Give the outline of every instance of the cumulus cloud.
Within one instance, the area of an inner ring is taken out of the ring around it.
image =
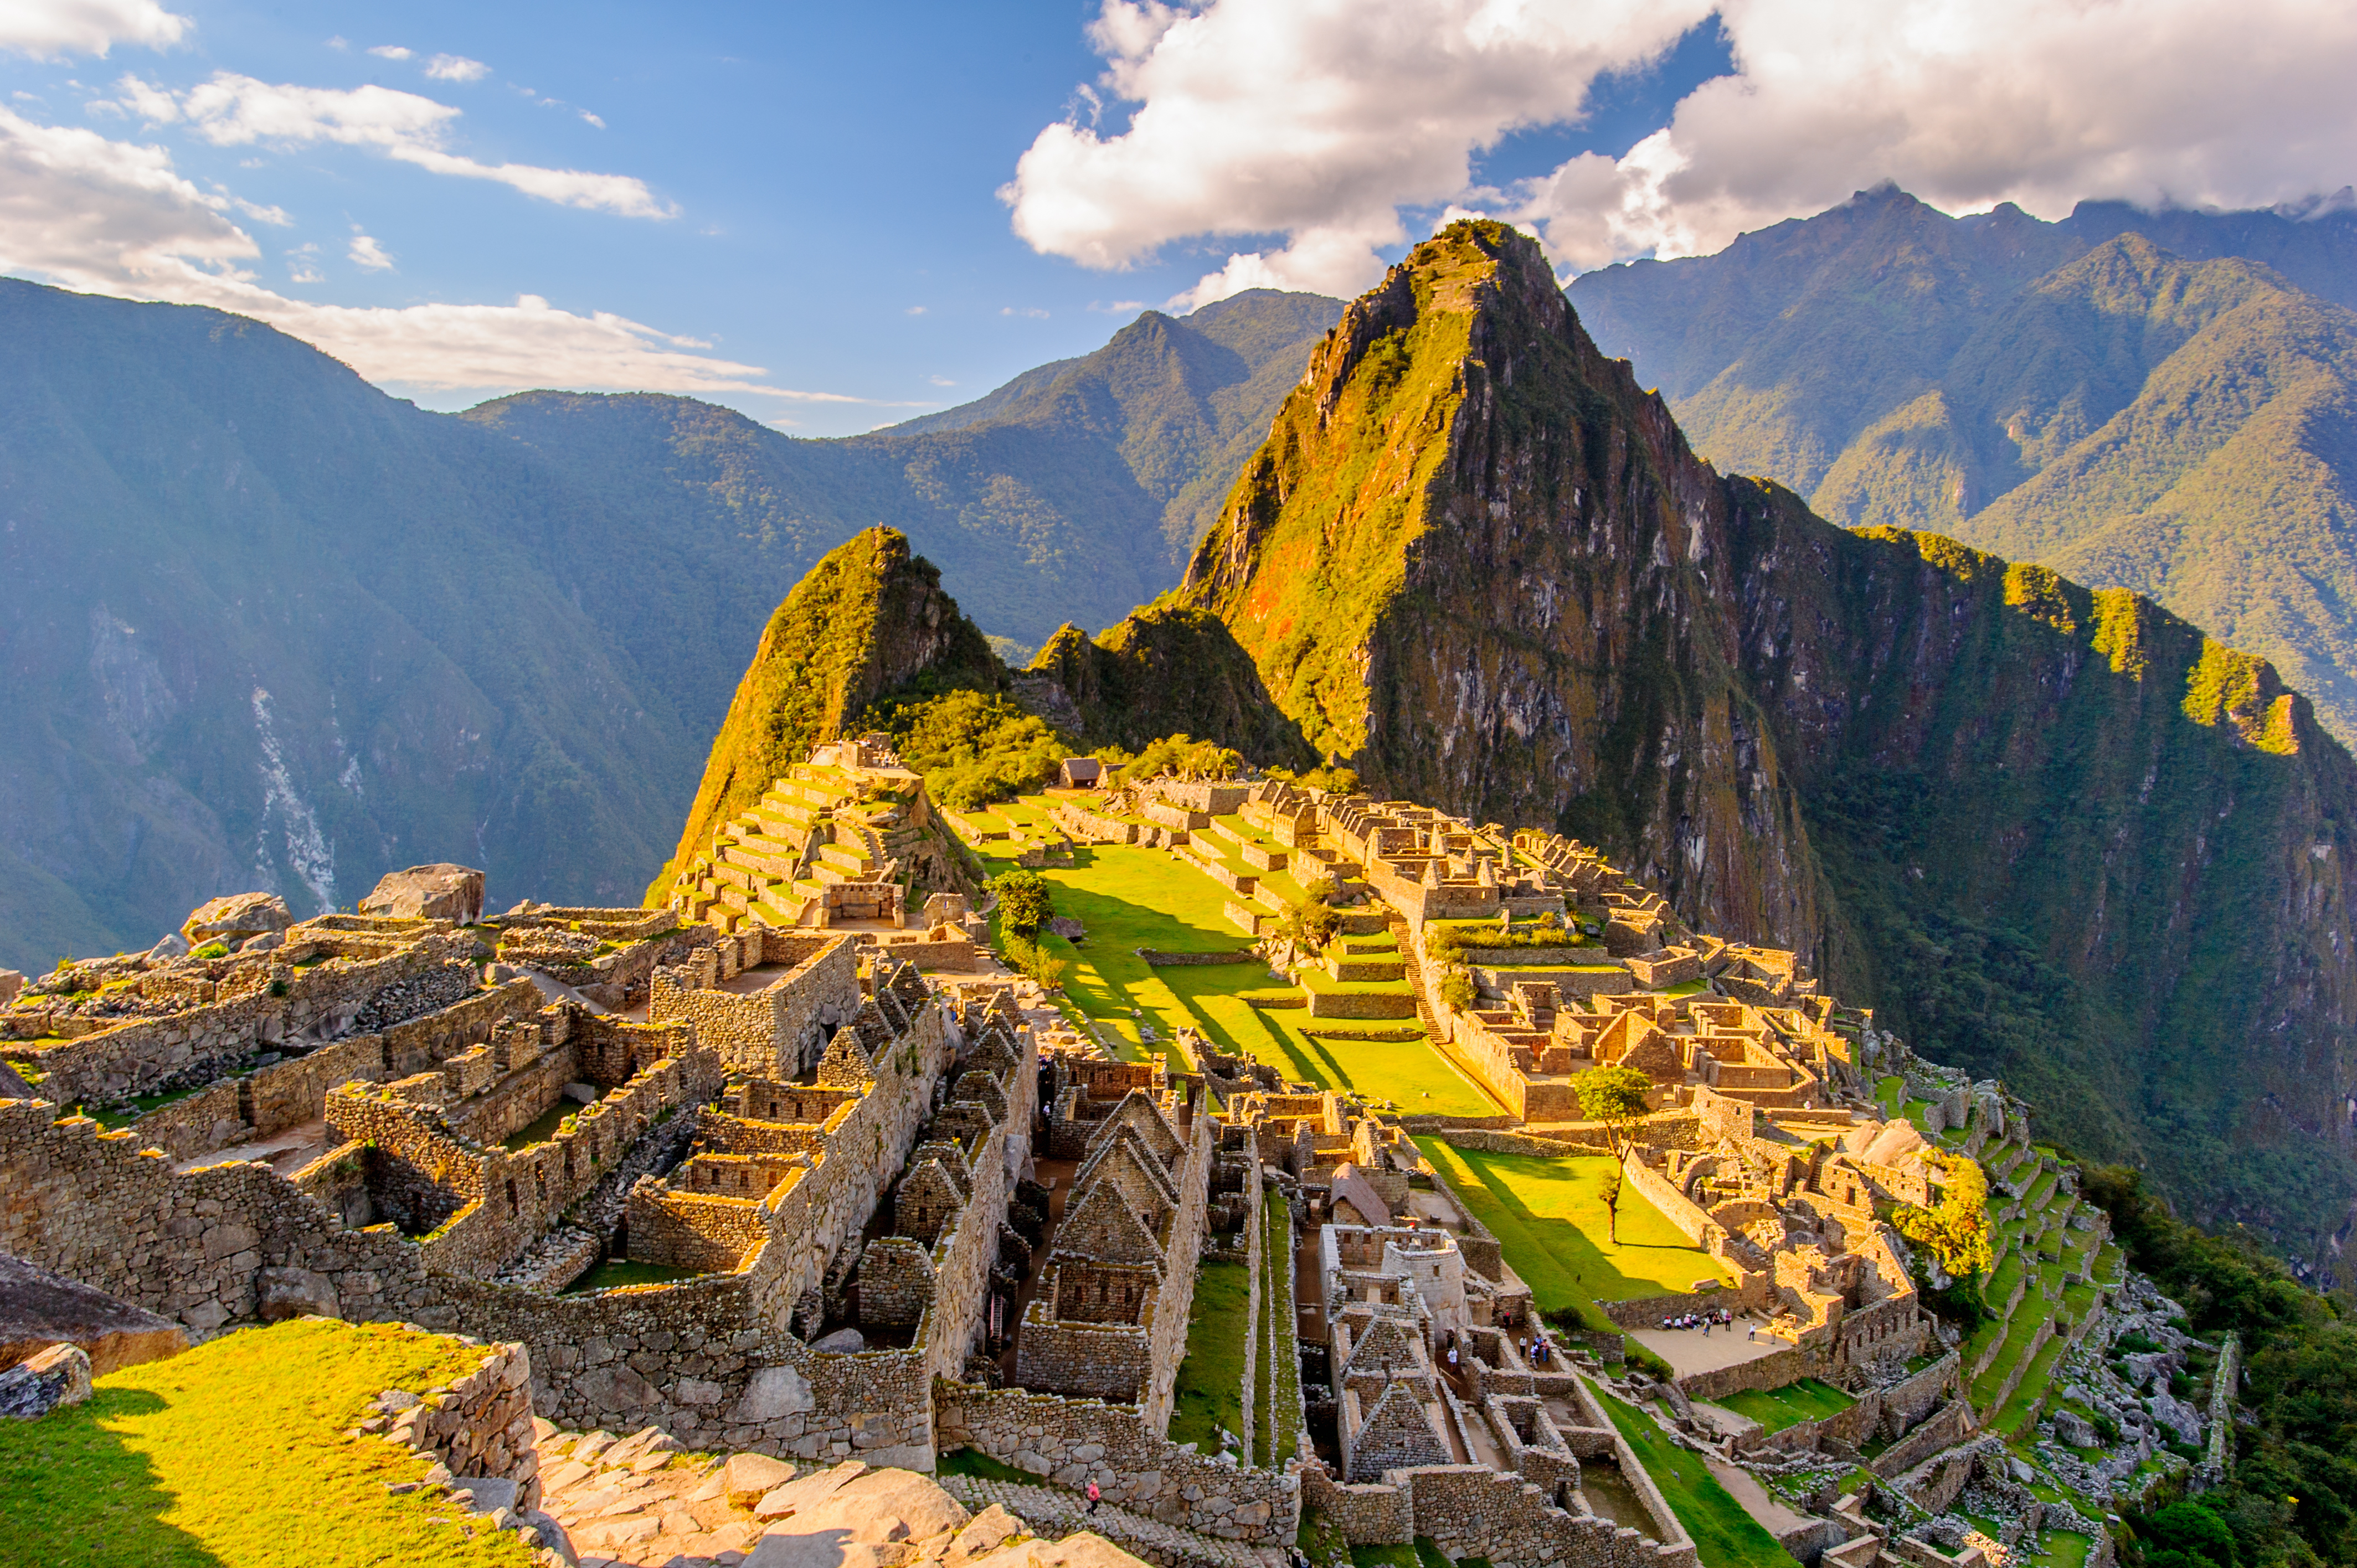
[[[204,139],[221,146],[266,143],[287,146],[326,142],[372,148],[385,156],[445,176],[496,181],[551,202],[632,217],[668,218],[677,209],[655,198],[643,182],[631,177],[506,163],[491,166],[447,150],[445,140],[462,111],[420,95],[373,85],[346,90],[274,84],[232,72],[218,71],[204,83],[178,95],[127,75],[119,85],[123,106],[153,124],[183,119]]]
[[[1101,268],[1129,265],[1173,241],[1199,235],[1284,235],[1282,247],[1238,252],[1202,286],[1205,298],[1259,285],[1352,294],[1381,271],[1377,250],[1407,238],[1398,209],[1456,199],[1471,184],[1470,156],[1516,127],[1575,116],[1595,75],[1655,57],[1709,13],[1708,0],[1216,0],[1192,10],[1151,0],[1107,0],[1090,37],[1110,66],[1101,84],[1106,94],[1139,105],[1125,130],[1108,136],[1078,117],[1040,131],[1004,190],[1017,234],[1037,248]]]
[[[775,387],[761,368],[715,357],[698,341],[608,313],[576,314],[526,294],[511,305],[425,305],[395,309],[312,305],[263,287],[250,269],[261,249],[235,220],[235,199],[205,190],[176,171],[167,149],[108,138],[91,129],[40,125],[0,106],[0,273],[35,277],[81,291],[215,306],[261,319],[335,356],[371,381],[426,391],[501,392],[537,387],[755,394],[792,402],[862,403],[864,398]],[[288,274],[297,284],[320,281],[314,246],[287,252]]]
[[[178,43],[194,25],[189,18],[168,12],[152,0],[13,0],[0,6],[0,48],[43,59],[59,59],[74,53],[104,57],[115,43],[128,43],[160,49]]]
[[[2239,206],[2268,204],[2341,186],[2357,167],[2357,10],[2324,0],[1107,0],[1090,35],[1109,69],[1070,119],[1041,130],[1004,189],[1017,233],[1039,250],[1105,269],[1137,263],[1175,241],[1213,236],[1251,239],[1193,291],[1198,303],[1254,285],[1353,293],[1380,273],[1379,251],[1410,238],[1404,216],[1455,204],[1535,225],[1560,263],[1585,268],[1634,254],[1715,251],[1745,230],[1821,209],[1886,177],[1953,211],[2012,200],[2049,217],[2088,197]],[[1664,127],[1620,158],[1587,153],[1509,192],[1478,188],[1473,159],[1515,129],[1578,123],[1597,76],[1645,66],[1715,9],[1731,42],[1736,71],[1694,90]],[[1136,106],[1119,132],[1099,129],[1104,99]]]
[[[414,51],[403,46],[382,45],[370,48],[367,52],[371,55],[396,61],[406,61],[414,57]]]
[[[483,62],[464,57],[437,53],[431,58],[425,69],[425,74],[431,79],[464,83],[481,80],[490,73],[490,68]]]
[[[377,240],[364,232],[356,231],[349,243],[347,252],[349,259],[364,270],[374,271],[392,270],[394,265],[393,258],[385,252]]]

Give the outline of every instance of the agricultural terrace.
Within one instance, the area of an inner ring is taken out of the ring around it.
[[[1069,1009],[1092,1022],[1119,1054],[1135,1058],[1150,1052],[1184,1058],[1175,1042],[1180,1026],[1195,1028],[1223,1050],[1276,1066],[1288,1079],[1394,1104],[1411,1113],[1495,1115],[1501,1109],[1479,1084],[1438,1051],[1416,1020],[1339,1021],[1310,1018],[1303,991],[1274,978],[1261,961],[1155,969],[1135,954],[1139,947],[1174,952],[1243,951],[1251,942],[1222,912],[1230,892],[1173,852],[1135,846],[1074,844],[1070,866],[1049,865],[1038,872],[1053,887],[1056,915],[1080,919],[1087,933],[1079,946],[1043,931],[1041,948],[1068,965],[1062,988]],[[1042,797],[1028,797],[961,815],[981,832],[1054,832]],[[987,838],[974,845],[989,876],[1015,868],[1017,843]],[[1349,989],[1375,989],[1383,983],[1351,983]],[[1405,995],[1405,981],[1388,984]]]

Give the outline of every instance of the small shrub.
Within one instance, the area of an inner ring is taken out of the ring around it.
[[[1461,965],[1450,965],[1444,973],[1439,985],[1440,1000],[1458,1012],[1470,1011],[1478,999],[1475,985],[1469,969]]]
[[[224,942],[214,940],[193,950],[190,956],[201,960],[214,960],[227,957],[230,950]]]

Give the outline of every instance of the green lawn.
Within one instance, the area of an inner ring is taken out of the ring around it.
[[[1244,1438],[1242,1393],[1246,1346],[1254,1327],[1249,1314],[1250,1268],[1240,1262],[1206,1260],[1199,1267],[1190,1313],[1187,1348],[1178,1369],[1168,1434],[1173,1443],[1196,1442],[1199,1453],[1208,1457],[1220,1453],[1219,1428]]]
[[[1459,1149],[1427,1135],[1416,1139],[1417,1145],[1501,1243],[1506,1260],[1531,1287],[1541,1312],[1688,1290],[1698,1281],[1725,1279],[1715,1259],[1685,1240],[1654,1207],[1629,1189],[1620,1197],[1617,1241],[1609,1239],[1601,1184],[1611,1165],[1607,1156],[1540,1157]]]
[[[1710,1475],[1700,1455],[1675,1445],[1649,1417],[1592,1385],[1593,1391],[1695,1544],[1705,1568],[1790,1568],[1792,1560],[1777,1541]]]
[[[1852,1397],[1816,1379],[1807,1379],[1778,1389],[1746,1391],[1710,1402],[1759,1423],[1765,1432],[1774,1433],[1806,1421],[1819,1420],[1840,1412],[1855,1402]]]
[[[447,1337],[313,1319],[234,1332],[171,1359],[128,1369],[98,1380],[92,1399],[33,1423],[0,1422],[0,1560],[146,1568],[329,1568],[394,1562],[404,1565],[528,1564],[532,1556],[514,1535],[488,1530],[440,1495],[388,1493],[387,1484],[420,1481],[428,1467],[422,1458],[378,1440],[345,1438],[380,1391],[397,1386],[416,1393],[467,1373],[486,1353]]]
[[[1280,1195],[1268,1195],[1263,1205],[1262,1342],[1255,1412],[1260,1427],[1254,1455],[1263,1468],[1281,1468],[1293,1455],[1300,1426],[1300,1405],[1297,1316],[1292,1291],[1294,1266],[1292,1229],[1287,1206]]]
[[[1300,999],[1300,992],[1272,979],[1260,962],[1153,968],[1135,954],[1138,946],[1175,952],[1237,950],[1250,940],[1221,914],[1229,891],[1162,851],[1126,845],[1074,846],[1074,866],[1044,868],[1039,873],[1053,886],[1056,913],[1082,919],[1087,934],[1081,947],[1044,934],[1041,946],[1069,964],[1064,994],[1084,1017],[1097,1022],[1120,1054],[1135,1060],[1150,1050],[1170,1055],[1179,1071],[1193,1067],[1175,1047],[1177,1029],[1191,1026],[1222,1049],[1275,1066],[1287,1079],[1396,1101],[1408,1112],[1494,1116],[1501,1107],[1426,1038],[1403,1041],[1318,1040],[1306,1035],[1307,1007],[1259,1010],[1253,999]],[[983,863],[993,876],[1012,866],[1013,861],[984,854]],[[1151,1047],[1143,1041],[1141,1025],[1152,1025],[1159,1038]]]

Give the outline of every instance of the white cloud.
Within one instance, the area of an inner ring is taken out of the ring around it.
[[[1001,317],[1033,318],[1047,318],[1050,313],[1044,308],[1033,307],[1017,307],[1009,306],[1002,307]]]
[[[483,62],[464,57],[437,53],[430,59],[425,69],[425,74],[431,79],[461,83],[472,82],[482,79],[490,73],[490,68]]]
[[[406,61],[414,57],[414,51],[403,46],[382,45],[370,48],[367,51],[371,55],[396,61]]]
[[[633,217],[669,218],[676,209],[659,199],[637,177],[510,163],[489,165],[446,149],[444,141],[461,111],[422,96],[373,85],[347,90],[267,83],[253,78],[222,71],[178,97],[127,75],[119,85],[124,106],[154,124],[184,117],[203,138],[220,146],[268,143],[287,146],[326,142],[366,147],[440,175],[496,181],[551,202]]]
[[[931,384],[940,387],[951,387],[958,384],[952,380],[938,375],[932,375],[928,378]]]
[[[194,25],[189,18],[168,12],[152,0],[10,0],[0,7],[0,48],[43,59],[59,59],[74,53],[104,57],[116,42],[163,49],[179,42]]]
[[[602,130],[607,128],[607,124],[599,115],[583,109],[579,113],[581,119],[594,127]]]
[[[1470,155],[1514,128],[1576,115],[1593,75],[1654,57],[1710,11],[1703,0],[1213,0],[1196,10],[1144,0],[1107,0],[1090,37],[1108,60],[1104,93],[1140,105],[1126,131],[1105,137],[1092,124],[1067,122],[1040,131],[1005,190],[1017,233],[1039,250],[1104,268],[1139,262],[1172,241],[1200,235],[1285,235],[1282,248],[1239,252],[1201,286],[1205,299],[1258,285],[1354,293],[1381,273],[1377,249],[1406,239],[1398,208],[1449,200],[1469,186]]]
[[[395,264],[393,257],[384,252],[377,240],[364,232],[356,232],[348,246],[347,253],[350,260],[365,270],[373,271],[392,270]]]
[[[928,313],[929,307],[922,305],[917,305],[906,308],[905,314],[913,317],[922,316]]]
[[[1631,254],[1713,251],[1743,231],[1823,208],[1886,177],[1953,211],[2012,200],[2049,217],[2088,197],[2251,207],[2339,188],[2357,168],[2357,10],[2333,0],[1107,0],[1090,36],[1108,63],[1101,96],[1137,105],[1125,131],[1100,134],[1098,92],[1085,91],[1074,118],[1041,130],[1004,189],[1017,232],[1039,250],[1105,269],[1140,262],[1174,242],[1210,235],[1253,239],[1191,291],[1197,304],[1253,285],[1354,293],[1380,273],[1379,250],[1410,238],[1402,212],[1461,203],[1537,225],[1559,262],[1584,268]],[[1737,74],[1703,84],[1678,105],[1673,123],[1620,159],[1587,154],[1511,193],[1475,188],[1471,158],[1515,129],[1577,122],[1596,75],[1644,64],[1716,9],[1733,45]]]
[[[234,199],[206,192],[177,172],[165,148],[109,139],[91,129],[39,125],[0,106],[0,273],[34,277],[81,291],[215,306],[254,317],[320,347],[373,381],[411,389],[489,394],[535,387],[759,395],[795,403],[866,403],[850,395],[777,387],[760,368],[698,352],[699,342],[608,313],[576,314],[527,294],[511,305],[425,305],[395,309],[311,305],[262,286],[247,268],[262,251],[231,216]],[[286,254],[289,276],[298,283],[319,282],[315,250],[305,246]]]

